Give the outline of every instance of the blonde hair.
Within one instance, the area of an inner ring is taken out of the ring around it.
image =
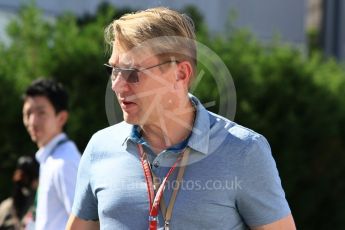
[[[193,68],[194,73],[197,60],[196,55],[195,34],[193,20],[186,15],[163,7],[158,7],[132,13],[126,14],[111,23],[105,30],[105,39],[108,44],[112,46],[114,42],[122,48],[128,50],[141,45],[148,41],[152,40],[150,47],[157,56],[169,56],[181,61],[181,59],[189,61]]]

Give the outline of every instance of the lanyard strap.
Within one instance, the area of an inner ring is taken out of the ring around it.
[[[151,172],[147,157],[143,150],[142,146],[138,144],[137,146],[139,151],[141,163],[143,168],[144,173],[147,186],[147,188],[149,199],[149,213],[153,202],[154,198],[154,192],[152,179]]]
[[[187,165],[189,156],[190,150],[188,147],[184,152],[180,166],[180,170],[178,171],[177,180],[176,178],[177,183],[177,187],[175,189],[174,187],[173,193],[170,199],[169,205],[166,211],[165,218],[165,223],[164,228],[165,230],[169,230],[170,220],[171,220],[173,208],[175,203],[178,192],[182,183],[182,181],[186,166]]]
[[[155,187],[159,187],[155,196],[154,194],[153,177],[156,177],[151,172],[147,157],[141,145],[137,144],[138,148],[142,165],[144,172],[147,185],[148,192],[150,205],[149,210],[149,230],[156,230],[158,223],[158,214],[159,210],[158,207],[160,206],[163,212],[163,217],[165,213],[165,229],[169,229],[169,225],[172,214],[173,207],[176,200],[177,194],[181,184],[185,169],[187,163],[190,150],[189,148],[185,149],[181,154],[173,165],[170,169],[160,185],[155,183]],[[180,169],[179,170],[177,178],[177,187],[174,187],[172,195],[167,209],[163,199],[162,199],[166,183],[169,177],[177,166],[177,164],[182,160]]]
[[[51,155],[53,155],[57,148],[63,144],[69,141],[70,140],[66,137],[67,138],[64,138],[57,142],[55,146],[51,149],[50,154]]]
[[[163,216],[166,216],[166,210],[167,210],[164,197],[164,193],[163,192],[162,197],[160,204],[160,209]],[[156,191],[159,187],[160,185],[160,181],[158,177],[151,171],[153,179],[155,193]]]

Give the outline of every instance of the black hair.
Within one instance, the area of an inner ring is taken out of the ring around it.
[[[50,101],[54,108],[56,113],[66,110],[67,112],[68,108],[68,94],[66,90],[64,88],[62,84],[52,79],[48,79],[40,78],[31,83],[31,84],[26,90],[23,96],[24,101],[27,97],[44,96]]]

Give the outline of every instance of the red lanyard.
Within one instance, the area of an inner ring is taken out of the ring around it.
[[[147,157],[143,150],[142,145],[137,144],[140,156],[141,163],[143,168],[147,185],[147,187],[149,198],[149,230],[156,230],[158,225],[158,215],[160,202],[164,191],[165,185],[169,177],[175,169],[177,165],[181,160],[183,155],[183,153],[181,154],[173,165],[170,169],[167,174],[164,178],[162,182],[157,191],[156,195],[154,194],[153,179],[151,174],[150,165],[149,165]]]

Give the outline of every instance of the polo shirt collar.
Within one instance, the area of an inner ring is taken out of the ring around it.
[[[196,109],[196,116],[193,127],[193,130],[188,142],[188,146],[193,149],[204,154],[208,153],[209,146],[210,128],[210,123],[209,116],[208,112],[198,99],[194,96],[190,94],[189,95],[189,96]]]
[[[193,127],[193,130],[187,141],[187,146],[201,153],[207,155],[209,147],[210,127],[210,123],[208,111],[205,108],[197,98],[191,94],[189,94],[189,97],[194,106],[196,110],[196,115]],[[128,148],[128,141],[145,145],[148,145],[144,139],[140,137],[140,127],[136,125],[133,125],[129,135],[124,141]],[[181,143],[176,145],[183,144]]]
[[[51,155],[53,150],[58,143],[59,142],[62,140],[67,138],[66,134],[65,133],[61,133],[57,135],[44,146],[42,147],[37,151],[35,156],[37,160],[40,164],[45,162],[49,155]]]

